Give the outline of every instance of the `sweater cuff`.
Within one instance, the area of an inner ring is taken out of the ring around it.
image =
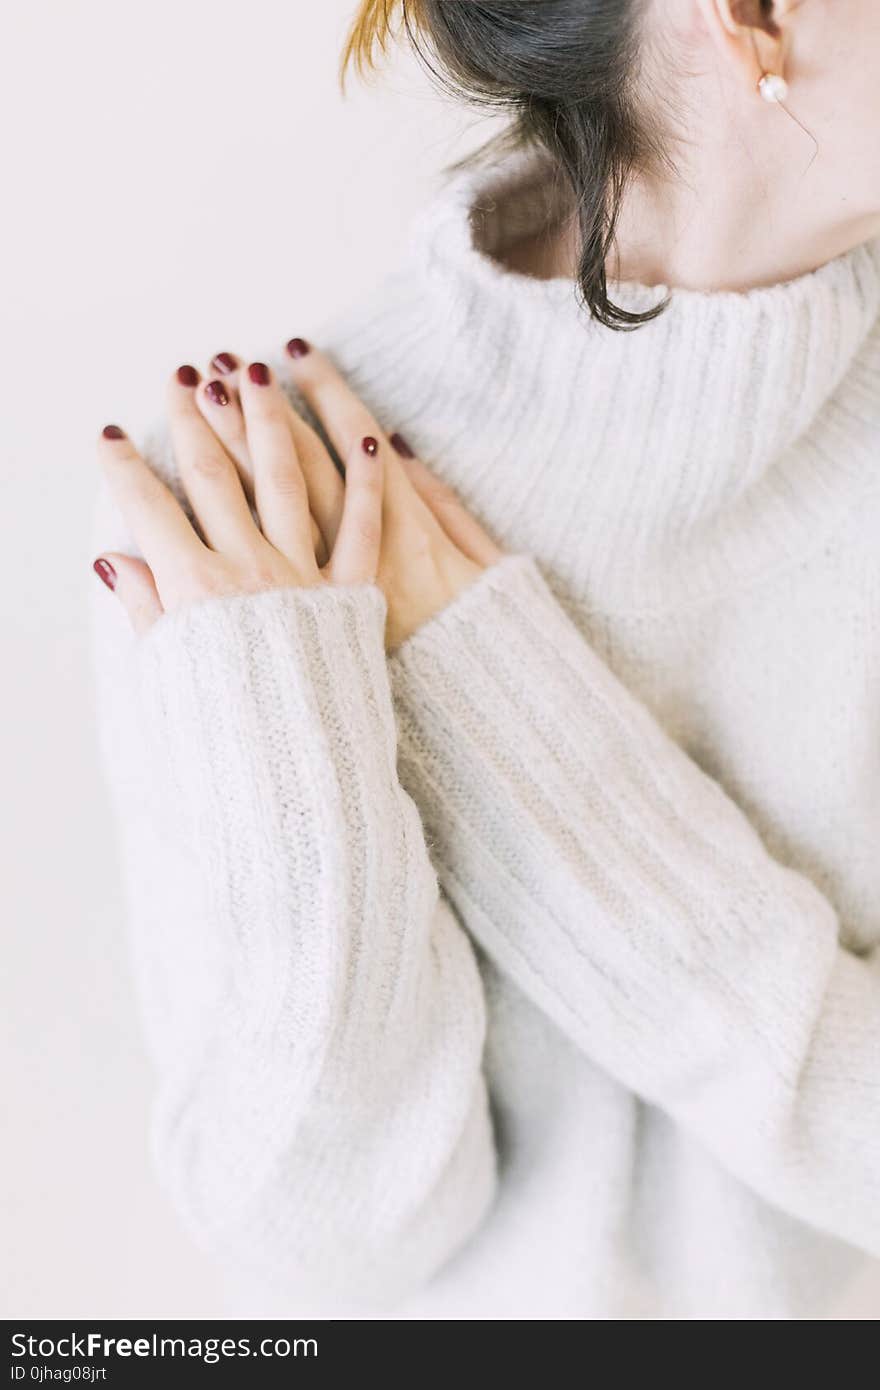
[[[455,689],[472,694],[491,688],[529,706],[540,697],[544,681],[555,677],[543,664],[549,656],[555,663],[565,652],[572,653],[579,664],[586,661],[599,681],[613,678],[580,633],[543,576],[533,556],[526,553],[510,553],[491,565],[450,603],[406,639],[389,657],[389,675],[398,713],[444,704],[444,695]]]
[[[481,625],[495,615],[508,614],[523,607],[534,608],[534,604],[549,604],[564,616],[556,598],[541,573],[533,556],[526,553],[509,553],[488,567],[452,601],[409,636],[390,656],[389,665],[402,671],[417,663],[422,652],[438,652],[450,642],[454,642],[477,625]],[[490,628],[486,634],[487,641],[492,637]]]
[[[199,656],[199,670],[237,655],[239,666],[249,667],[293,649],[307,666],[332,646],[370,646],[383,641],[387,604],[383,591],[373,583],[348,585],[323,585],[267,589],[261,592],[205,598],[161,616],[138,642],[138,657],[143,675],[167,673],[169,662],[175,664],[185,650]],[[205,684],[198,671],[193,678]]]
[[[359,742],[374,751],[365,772],[374,773],[392,757],[396,739],[384,647],[386,597],[375,584],[268,590],[257,594],[211,597],[161,617],[136,645],[141,695],[156,754],[168,765],[176,790],[195,807],[209,803],[204,793],[215,789],[227,802],[234,794],[251,795],[252,769],[261,764],[273,770],[271,784],[294,776],[304,803],[323,805],[331,794],[327,772],[353,759]],[[211,790],[202,785],[207,777],[218,785]]]

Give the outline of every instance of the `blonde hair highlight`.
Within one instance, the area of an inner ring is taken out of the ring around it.
[[[340,77],[343,85],[347,74],[352,67],[359,75],[365,75],[375,67],[378,60],[387,50],[389,44],[395,37],[401,25],[418,18],[418,0],[361,0],[361,4],[350,29],[341,60]]]

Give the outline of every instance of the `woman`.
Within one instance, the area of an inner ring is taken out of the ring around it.
[[[204,375],[182,367],[169,385],[169,431],[140,454],[117,426],[105,428],[99,454],[123,530],[102,532],[100,636],[102,727],[125,853],[141,998],[160,1080],[153,1130],[157,1167],[190,1229],[258,1313],[450,1318],[831,1318],[880,1271],[880,246],[878,24],[868,0],[734,3],[730,0],[407,0],[408,30],[433,65],[469,95],[510,105],[519,143],[456,176],[422,217],[409,259],[358,309],[310,342],[295,337],[274,369],[220,353]],[[388,38],[396,6],[363,4],[349,55],[364,60]]]

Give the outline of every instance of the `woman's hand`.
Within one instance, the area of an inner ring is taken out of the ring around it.
[[[210,597],[256,593],[266,589],[374,582],[379,564],[384,469],[374,439],[353,439],[346,460],[347,483],[338,527],[323,563],[319,564],[307,489],[290,426],[288,404],[263,363],[252,363],[239,382],[237,410],[252,469],[247,479],[260,525],[255,520],[235,460],[202,414],[197,402],[198,375],[192,367],[181,367],[169,384],[168,403],[172,441],[182,483],[201,535],[197,531],[168,487],[152,471],[117,426],[105,427],[98,450],[111,491],[144,557],[143,563],[117,554],[95,562],[98,572],[118,593],[139,632],[146,629],[162,614]]]
[[[297,338],[288,345],[291,377],[319,419],[345,468],[345,483],[317,433],[294,411],[262,363],[243,369],[228,352],[214,357],[206,382],[191,368],[181,368],[168,388],[172,439],[182,481],[205,542],[200,540],[173,497],[123,437],[102,439],[101,454],[110,482],[147,563],[112,555],[95,562],[99,574],[116,589],[140,631],[164,610],[212,594],[249,592],[270,587],[372,579],[383,588],[388,602],[387,645],[391,650],[453,599],[502,553],[451,492],[415,458],[399,435],[386,435],[325,357]],[[252,521],[249,501],[255,506],[261,528]]]
[[[327,356],[298,337],[287,344],[286,354],[290,379],[319,420],[340,459],[346,459],[352,440],[367,432],[378,440],[386,460],[381,553],[377,579],[388,601],[387,646],[392,651],[473,582],[483,570],[501,558],[502,552],[451,490],[429,471],[398,433],[386,433],[344,380]],[[331,539],[341,516],[342,484],[335,469],[316,491],[313,512],[324,536]],[[221,430],[228,417],[224,415],[217,427]]]

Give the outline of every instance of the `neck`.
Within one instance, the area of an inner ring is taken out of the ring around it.
[[[844,152],[819,148],[793,115],[757,100],[745,118],[732,121],[723,95],[706,88],[701,104],[705,119],[675,143],[674,168],[637,177],[629,186],[618,217],[616,243],[608,268],[609,280],[702,291],[745,291],[789,281],[814,270],[880,234],[880,215],[873,209],[855,206],[839,192],[839,161]],[[511,268],[543,278],[574,277],[578,260],[577,228],[566,222],[549,238],[544,232],[509,250],[506,258]]]
[[[835,527],[855,498],[875,487],[877,466],[880,243],[832,259],[816,273],[741,295],[676,290],[662,315],[634,333],[614,333],[590,321],[565,274],[513,273],[511,249],[530,236],[537,247],[563,215],[564,188],[545,156],[517,154],[461,172],[424,218],[414,242],[421,279],[405,293],[426,352],[426,383],[448,370],[448,344],[456,342],[455,379],[473,422],[450,449],[447,411],[427,451],[451,459],[449,481],[477,511],[494,509],[499,478],[486,464],[486,440],[505,440],[522,465],[509,464],[523,491],[510,500],[510,529],[498,535],[499,543],[528,549],[551,509],[574,587],[600,605],[652,608],[776,571],[803,545],[817,545],[817,528]],[[619,285],[618,302],[628,310],[643,310],[657,302],[656,290]]]
[[[618,222],[616,252],[608,271],[611,279],[705,291],[743,291],[784,282],[812,271],[878,234],[880,219],[838,208],[821,217],[809,197],[810,180],[803,175],[803,150],[799,165],[768,168],[767,162],[745,159],[741,147],[716,149],[691,150],[687,175],[637,179],[625,197]],[[773,112],[783,121],[785,113]]]
[[[608,280],[701,291],[744,291],[786,282],[812,271],[880,234],[880,219],[866,215],[840,219],[836,224],[808,231],[784,199],[749,197],[730,182],[710,194],[684,187],[676,191],[658,181],[641,180],[630,189],[619,216],[614,250],[608,266]],[[510,269],[540,278],[575,277],[578,260],[578,229],[566,222],[550,238],[544,230],[509,247],[503,259]]]

